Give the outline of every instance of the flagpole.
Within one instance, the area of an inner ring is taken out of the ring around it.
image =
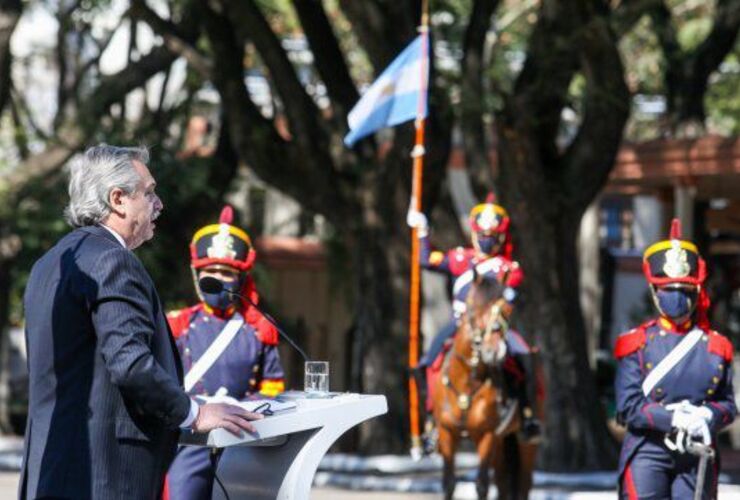
[[[423,87],[419,93],[415,126],[415,144],[411,154],[413,161],[413,169],[411,203],[413,210],[420,212],[421,208],[423,163],[425,152],[424,142],[425,128],[425,116],[428,86],[427,80],[429,57],[429,23],[428,0],[422,0],[421,19],[419,31],[422,37],[422,54],[427,56],[422,58],[421,70]],[[412,228],[411,237],[411,249],[409,331],[409,346],[408,359],[410,368],[415,368],[418,363],[419,348],[420,284],[420,247],[417,228]],[[414,376],[409,378],[409,410],[411,441],[411,455],[417,458],[421,457],[422,450],[420,432],[419,401],[419,393]]]

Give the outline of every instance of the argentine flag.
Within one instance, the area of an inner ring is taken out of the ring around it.
[[[385,70],[364,94],[348,115],[350,131],[344,139],[345,144],[350,147],[357,141],[381,128],[391,126],[420,117],[427,117],[428,50],[428,41],[423,33],[407,46],[404,50]]]

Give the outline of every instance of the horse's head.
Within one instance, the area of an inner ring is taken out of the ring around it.
[[[488,367],[499,367],[505,359],[507,350],[504,336],[508,327],[508,318],[510,311],[510,306],[503,297],[504,285],[496,279],[477,276],[467,297],[466,326],[472,350],[471,364],[475,365],[481,362]]]

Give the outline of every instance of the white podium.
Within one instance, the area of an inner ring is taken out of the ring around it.
[[[227,491],[230,500],[308,500],[313,479],[320,461],[333,443],[349,429],[362,422],[387,412],[386,396],[345,393],[322,399],[307,398],[305,393],[292,392],[286,394],[285,398],[296,401],[296,407],[280,412],[254,423],[256,433],[237,437],[222,429],[215,430],[206,435],[190,434],[181,436],[180,444],[224,449],[218,464],[217,474]],[[214,484],[212,499],[226,499],[218,484]]]

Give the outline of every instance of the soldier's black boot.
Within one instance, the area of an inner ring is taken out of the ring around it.
[[[542,433],[542,424],[535,415],[531,403],[536,397],[530,398],[530,394],[534,395],[536,390],[534,376],[528,372],[525,360],[517,356],[517,361],[524,375],[524,380],[517,384],[517,398],[519,402],[520,414],[522,422],[521,429],[521,435],[527,441],[533,443],[541,441]]]
[[[542,432],[542,427],[540,421],[535,417],[531,408],[527,406],[522,408],[521,417],[522,415],[522,421],[521,436],[527,441],[531,443],[539,442],[541,440]]]

